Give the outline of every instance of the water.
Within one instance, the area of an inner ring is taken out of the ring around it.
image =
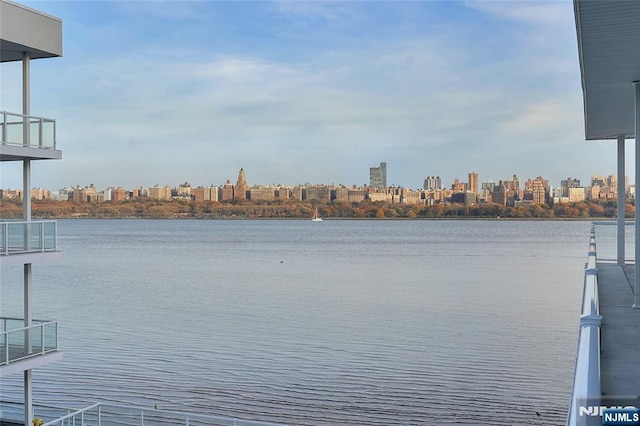
[[[561,424],[565,420],[571,387],[583,277],[589,234],[589,222],[463,221],[226,221],[60,220],[58,245],[64,253],[62,262],[34,265],[34,317],[59,320],[60,345],[66,354],[64,360],[34,372],[34,397],[37,402],[77,406],[102,401],[296,424],[331,425],[449,424]],[[0,305],[3,316],[21,315],[21,268],[3,268]],[[20,400],[21,376],[2,379],[1,392],[4,399]]]

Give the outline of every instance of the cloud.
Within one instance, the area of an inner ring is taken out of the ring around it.
[[[474,0],[463,2],[467,7],[492,15],[499,18],[532,25],[548,27],[548,28],[574,26],[572,3],[568,1],[548,0],[526,1],[496,1]]]
[[[527,161],[539,158],[534,147],[554,143],[569,147],[582,141],[580,90],[570,3],[479,2],[257,2],[253,3],[205,2],[118,2],[108,14],[95,30],[71,21],[64,48],[72,53],[42,68],[56,77],[55,85],[41,75],[49,86],[36,91],[36,96],[46,96],[59,125],[59,143],[64,153],[58,186],[70,183],[133,186],[172,182],[223,183],[244,167],[253,183],[341,182],[347,184],[367,182],[368,167],[387,160],[395,183],[416,188],[427,174],[465,174],[483,164],[504,175],[528,169]],[[180,9],[178,17],[166,16],[174,5]],[[483,176],[497,180],[503,176]]]

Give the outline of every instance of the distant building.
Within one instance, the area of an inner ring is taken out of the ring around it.
[[[100,201],[98,195],[95,185],[93,183],[88,187],[81,188],[78,184],[73,190],[73,201],[76,203],[84,202],[91,203],[95,203]]]
[[[337,187],[332,190],[332,194],[331,196],[332,200],[347,202],[348,202],[348,195],[349,191],[348,188],[344,187]]]
[[[504,206],[507,206],[507,193],[506,188],[502,185],[496,185],[493,188],[492,192],[491,190],[491,202],[497,204]]]
[[[543,179],[540,175],[533,180],[529,179],[525,183],[525,192],[523,197],[525,201],[530,201],[535,204],[547,204],[547,201],[550,189],[548,181]]]
[[[167,186],[160,186],[156,185],[148,189],[148,196],[150,199],[163,200],[167,200],[171,199],[172,193],[172,189]]]
[[[236,186],[234,187],[233,198],[237,200],[247,200],[247,192],[249,188],[246,180],[246,176],[245,171],[241,168],[239,172]]]
[[[115,203],[125,200],[128,198],[128,192],[124,190],[125,189],[118,187],[114,187],[116,188],[111,188],[111,195],[110,200],[114,202]]]
[[[463,204],[466,206],[475,205],[477,202],[477,194],[473,192],[469,191],[463,192],[457,192],[451,194],[451,203]]]
[[[400,203],[405,204],[419,204],[423,203],[422,196],[421,192],[417,191],[413,191],[407,188],[403,188],[400,192]]]
[[[387,187],[387,166],[386,162],[381,162],[379,166],[370,168],[370,181],[369,185],[373,188],[379,189],[383,189]]]
[[[317,186],[311,186],[306,188],[306,200],[314,200],[320,202],[331,202],[331,188],[327,186]]]
[[[249,199],[252,201],[271,201],[275,200],[276,194],[276,187],[254,187],[249,189]]]
[[[425,180],[424,181],[423,189],[427,191],[434,191],[439,190],[443,188],[442,183],[440,176],[427,176]]]
[[[227,180],[225,184],[223,186],[221,190],[221,201],[229,201],[233,200],[234,196],[234,187],[230,180]]]
[[[459,179],[455,179],[452,185],[451,189],[454,193],[458,192],[463,192],[467,191],[468,188],[466,183],[462,182],[459,181]]]
[[[569,187],[567,193],[568,201],[571,202],[577,202],[584,201],[586,197],[586,193],[585,188],[579,187]]]
[[[478,193],[478,175],[476,172],[472,172],[468,174],[468,191],[469,191],[476,194]]]
[[[22,199],[22,190],[14,189],[3,189],[5,190],[0,190],[0,199]]]
[[[187,182],[186,182],[182,184],[177,188],[175,195],[179,197],[190,197],[191,195],[192,190],[191,185]]]
[[[366,198],[366,191],[363,189],[352,189],[348,190],[348,197],[347,201],[351,203],[358,203],[363,202]]]
[[[518,177],[514,174],[511,179],[506,180],[504,183],[506,189],[508,190],[512,190],[519,191],[521,185],[520,178]]]
[[[275,189],[275,196],[277,200],[288,200],[292,197],[290,195],[291,191],[289,187],[285,186],[277,186]]]
[[[218,194],[219,188],[214,186],[206,187],[198,186],[200,187],[192,188],[191,192],[195,202],[215,201],[216,203],[218,200]]]

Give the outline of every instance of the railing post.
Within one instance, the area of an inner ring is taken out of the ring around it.
[[[5,358],[5,361],[7,365],[9,362],[9,355],[10,357],[9,348],[9,332],[7,331],[3,334],[5,334],[5,343],[4,348],[6,360]]]
[[[45,350],[45,327],[43,322],[40,326],[41,330],[41,354],[44,355],[46,351]]]
[[[4,143],[8,142],[7,141],[6,139],[7,135],[7,114],[6,112],[2,112],[3,116],[2,134],[2,138],[1,142]]]
[[[98,405],[98,426],[101,426],[101,407],[102,406]]]
[[[43,148],[44,147],[43,140],[43,119],[41,116],[39,119],[39,148]]]
[[[625,207],[626,198],[625,177],[625,139],[624,135],[618,135],[618,146],[617,189],[617,261],[618,265],[624,265],[626,256],[625,253],[625,222],[626,218]]]

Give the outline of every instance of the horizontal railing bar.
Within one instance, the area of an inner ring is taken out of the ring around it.
[[[28,115],[24,115],[24,114],[5,111],[0,111],[0,115],[14,116],[18,117],[27,118],[31,118],[39,120],[46,120],[50,122],[52,122],[56,120],[54,119],[38,116]],[[19,123],[22,124],[22,122]],[[12,123],[7,123],[10,124]]]

